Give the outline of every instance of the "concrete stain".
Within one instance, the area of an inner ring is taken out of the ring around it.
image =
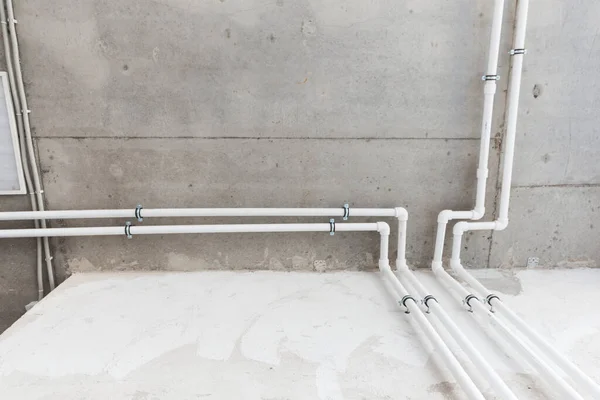
[[[443,395],[444,399],[451,400],[457,398],[457,387],[456,383],[452,383],[446,381],[433,384],[428,387],[428,393],[438,393]]]

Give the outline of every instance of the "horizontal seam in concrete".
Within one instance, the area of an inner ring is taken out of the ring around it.
[[[546,188],[589,188],[600,187],[600,183],[582,183],[578,184],[558,184],[536,185],[532,185],[514,186],[511,188],[516,189],[523,189]]]
[[[206,137],[198,136],[138,136],[134,137],[126,136],[35,136],[36,139],[75,139],[79,140],[88,139],[122,139],[126,140],[155,139],[178,139],[219,140],[301,140],[375,140],[383,141],[386,140],[393,140],[397,141],[404,140],[424,140],[467,141],[480,140],[480,138],[427,138],[409,137],[405,138],[391,137],[308,137],[247,137],[225,136],[221,137],[217,136]]]

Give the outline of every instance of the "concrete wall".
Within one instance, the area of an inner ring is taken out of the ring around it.
[[[51,209],[104,207],[219,206],[332,207],[348,201],[354,206],[406,206],[411,214],[408,258],[414,266],[426,266],[431,258],[436,215],[442,208],[471,209],[481,113],[482,86],[491,16],[490,1],[426,2],[419,0],[342,1],[290,0],[133,1],[95,0],[27,0],[16,3],[25,78],[48,204]],[[600,4],[592,0],[568,2],[548,0],[532,2],[524,76],[511,219],[508,230],[498,234],[478,233],[468,236],[462,259],[470,266],[525,265],[528,256],[540,256],[542,265],[597,265],[600,251],[593,238],[600,226],[600,162],[597,67],[600,61],[600,44],[595,43]],[[338,235],[331,239],[328,235],[255,235],[112,238],[72,238],[56,242],[57,268],[65,270],[240,268],[313,269],[315,260],[324,260],[328,269],[351,269],[375,266],[377,238],[360,234]],[[514,4],[507,1],[499,72],[502,77],[496,103],[487,209],[495,214],[501,144]],[[30,274],[32,243],[19,242],[14,265]],[[27,207],[26,201],[12,203],[0,198],[2,209]]]

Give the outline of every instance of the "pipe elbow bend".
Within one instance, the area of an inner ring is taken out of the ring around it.
[[[378,263],[379,270],[382,272],[385,271],[391,271],[391,268],[388,260],[384,260],[380,259]]]
[[[408,213],[406,209],[401,207],[396,207],[395,210],[396,218],[397,218],[402,221],[407,221],[408,217]]]
[[[461,235],[466,231],[468,230],[468,223],[463,221],[456,223],[453,228],[453,234],[456,235]]]
[[[396,269],[400,271],[406,271],[409,269],[407,264],[406,260],[402,260],[398,259],[396,261]]]
[[[508,225],[508,220],[507,218],[505,219],[499,219],[496,221],[496,225],[495,230],[500,231],[505,230]]]
[[[472,211],[472,215],[473,214],[471,219],[474,220],[478,220],[482,219],[485,213],[485,207],[479,207],[481,208],[476,208]]]
[[[390,227],[388,223],[384,222],[377,222],[377,231],[383,236],[389,236],[390,234]]]
[[[445,223],[447,224],[452,218],[452,210],[442,210],[438,215],[438,223]]]
[[[459,271],[463,269],[460,259],[451,259],[450,261],[450,265],[453,271]]]
[[[433,272],[436,273],[442,271],[443,269],[442,261],[432,261],[432,264],[431,264]]]

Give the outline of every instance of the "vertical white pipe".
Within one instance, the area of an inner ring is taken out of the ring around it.
[[[437,227],[435,242],[434,255],[432,265],[432,269],[442,268],[442,261],[444,244],[447,225],[448,221],[439,221]]]
[[[500,202],[499,220],[505,224],[508,222],[508,214],[512,177],[514,153],[519,101],[521,82],[523,60],[524,54],[514,54],[512,63],[510,83],[508,93],[508,106],[506,126],[507,130],[505,142],[504,157],[504,161]],[[528,10],[529,0],[519,0],[517,7],[517,17],[514,40],[514,49],[525,49],[525,38],[528,14]]]
[[[38,208],[42,211],[44,210],[43,190],[41,186],[41,182],[38,169],[35,161],[36,157],[32,140],[30,123],[28,113],[29,113],[20,64],[20,58],[18,42],[17,40],[13,5],[11,0],[7,0],[8,26],[10,33],[14,63],[14,70],[16,77],[16,82],[22,108],[23,120],[25,131],[26,145],[29,159],[32,166],[33,181]],[[52,259],[48,239],[44,236],[42,240],[44,251],[50,290],[55,288],[54,272],[52,264]],[[43,218],[40,222],[41,228],[46,228],[46,222]]]
[[[487,229],[502,230],[507,226],[513,166],[520,91],[523,61],[524,53],[520,51],[512,55],[513,59],[510,77],[508,100],[509,104],[507,114],[505,146],[499,216],[497,222],[488,222],[460,223],[455,226],[455,230],[451,266],[471,287],[485,297],[491,293],[461,265],[460,260],[461,241],[463,233],[470,230],[478,230]],[[492,299],[494,306],[531,340],[553,363],[590,394],[600,398],[600,387],[576,366],[558,352],[543,338],[498,300]],[[513,49],[524,49],[529,0],[518,0],[515,32]],[[560,389],[568,395],[570,386],[559,382]],[[459,225],[464,223],[464,229]],[[544,369],[548,366],[543,364]]]
[[[475,210],[482,217],[485,209],[485,197],[486,185],[488,174],[488,164],[494,101],[496,90],[496,80],[486,80],[483,88],[484,94],[484,104],[481,128],[480,153],[477,175],[477,182]],[[487,68],[486,73],[487,76],[496,76],[497,72],[503,14],[504,4],[504,0],[496,0],[494,3],[493,20],[492,24]]]
[[[396,265],[406,266],[406,247],[407,231],[407,227],[408,213],[406,209],[402,208],[396,208],[397,213],[398,225],[398,231],[397,256]]]
[[[481,132],[479,157],[477,173],[476,194],[475,205],[473,211],[461,211],[443,210],[438,217],[438,223],[432,265],[432,269],[442,268],[443,247],[445,238],[445,231],[449,221],[455,219],[479,219],[483,217],[485,210],[485,196],[488,173],[489,152],[494,100],[496,89],[496,80],[486,80],[483,88],[484,98]],[[504,0],[495,0],[494,7],[487,66],[486,75],[493,76],[497,76],[497,71],[504,4]]]

